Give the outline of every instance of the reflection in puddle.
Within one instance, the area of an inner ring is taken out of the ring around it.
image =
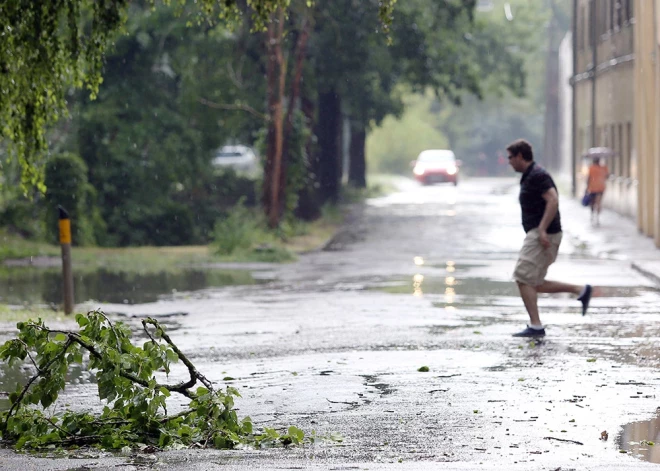
[[[640,459],[654,463],[660,463],[660,417],[646,421],[636,422],[624,426],[621,433],[618,438],[618,442],[620,449],[628,451],[632,455]]]
[[[415,296],[428,295],[444,296],[444,304],[451,304],[456,302],[455,297],[460,296],[476,297],[480,302],[491,301],[495,298],[504,297],[510,297],[519,298],[519,291],[514,281],[498,281],[488,278],[456,276],[454,272],[457,267],[451,262],[447,262],[447,276],[424,276],[418,273],[411,278],[397,278],[381,284],[373,289],[395,294],[404,294],[409,293]],[[593,297],[624,298],[640,297],[649,292],[658,292],[656,288],[640,286],[626,287],[608,286],[610,287],[598,287],[599,293]],[[616,307],[618,311],[626,307]],[[634,308],[639,311],[639,306]]]
[[[9,409],[11,405],[8,397],[10,393],[15,392],[19,384],[22,388],[35,373],[35,370],[26,363],[14,365],[11,367],[6,363],[0,363],[0,411]],[[80,365],[75,364],[70,367],[66,377],[66,381],[68,385],[74,386],[85,383],[95,383],[96,380],[94,374],[88,371],[84,371]]]
[[[100,302],[135,304],[153,302],[163,295],[170,295],[178,291],[193,291],[213,287],[254,284],[257,282],[248,271],[193,270],[140,274],[124,272],[107,271],[102,269],[95,272],[82,274],[75,277],[75,302],[79,303],[92,300]],[[21,267],[2,272],[0,276],[0,302],[7,304],[24,304],[61,303],[61,272],[57,270]]]
[[[424,276],[420,274],[416,274],[413,278],[413,295],[416,296],[422,296],[423,292],[422,291],[422,285],[424,278]]]
[[[488,297],[493,296],[518,296],[518,291],[515,283],[511,282],[494,281],[486,278],[457,278],[453,276],[441,277],[425,277],[419,274],[415,274],[412,280],[412,287],[410,279],[397,279],[396,283],[378,287],[377,289],[386,292],[394,294],[401,294],[410,293],[417,296],[423,294],[444,296],[446,302],[454,302],[446,298],[453,298],[456,296],[463,295]]]

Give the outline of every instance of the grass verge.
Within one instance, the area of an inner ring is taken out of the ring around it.
[[[60,311],[44,306],[31,306],[19,307],[0,304],[0,323],[13,323],[26,321],[30,319],[35,319],[39,318],[51,321],[62,321],[66,319],[70,319],[73,321],[75,314],[69,316],[65,316],[64,312]]]
[[[75,247],[71,250],[75,270],[92,271],[102,268],[109,271],[123,271],[139,273],[165,272],[190,267],[222,262],[289,262],[295,260],[297,255],[319,248],[337,229],[341,223],[341,210],[324,210],[324,217],[312,223],[296,223],[295,227],[285,228],[286,234],[262,234],[256,243],[242,249],[238,249],[229,254],[217,255],[211,245],[167,247],[153,247],[149,246],[120,248]],[[60,247],[56,245],[23,240],[20,236],[0,232],[0,262],[7,260],[22,260],[26,265],[59,267]]]

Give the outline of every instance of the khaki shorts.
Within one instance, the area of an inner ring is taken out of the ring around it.
[[[563,233],[547,234],[551,244],[547,249],[542,246],[539,239],[539,229],[533,229],[528,232],[523,243],[514,272],[514,279],[518,282],[536,287],[540,285],[544,282],[549,266],[556,260]]]

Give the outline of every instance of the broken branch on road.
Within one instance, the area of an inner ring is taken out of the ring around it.
[[[18,336],[0,345],[0,360],[11,365],[25,363],[33,373],[23,384],[18,384],[15,392],[9,394],[10,409],[0,412],[0,439],[19,448],[41,449],[52,447],[96,446],[107,449],[134,448],[139,442],[158,450],[174,446],[195,447],[233,448],[240,444],[299,444],[305,439],[303,431],[291,426],[283,433],[267,428],[260,434],[254,434],[251,419],[238,419],[233,398],[240,396],[236,388],[228,387],[223,391],[216,389],[179,348],[154,318],[142,319],[142,327],[149,340],[140,347],[131,341],[132,329],[120,322],[113,324],[102,311],[76,315],[78,331],[49,329],[41,319],[17,323]],[[50,411],[66,387],[71,367],[86,370],[94,375],[99,399],[103,404],[102,413],[68,410],[54,414]],[[172,384],[155,380],[163,372],[168,375],[173,363],[181,363],[187,368],[190,379]],[[167,414],[168,399],[174,392],[189,399],[186,409],[173,415]]]
[[[555,437],[544,437],[545,440],[553,440],[563,442],[571,443],[579,445],[585,445],[581,442],[577,441],[568,439],[564,439]]]

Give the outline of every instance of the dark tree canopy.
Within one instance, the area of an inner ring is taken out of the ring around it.
[[[0,50],[0,128],[11,154],[17,157],[22,170],[22,182],[24,186],[41,185],[39,158],[47,150],[47,129],[67,113],[67,97],[72,87],[88,89],[93,98],[101,85],[104,55],[125,23],[129,0],[8,0],[0,3],[0,30],[2,46]],[[288,12],[291,0],[216,0],[178,1],[162,0],[167,4],[172,3],[177,6],[179,13],[190,16],[190,25],[220,21],[234,26],[246,16],[252,17],[253,30],[264,30],[274,13],[281,8]],[[393,5],[397,0],[385,0],[378,3],[378,13],[385,26],[391,21]],[[142,0],[143,4],[153,4],[155,0]],[[307,7],[314,2],[306,0]]]

